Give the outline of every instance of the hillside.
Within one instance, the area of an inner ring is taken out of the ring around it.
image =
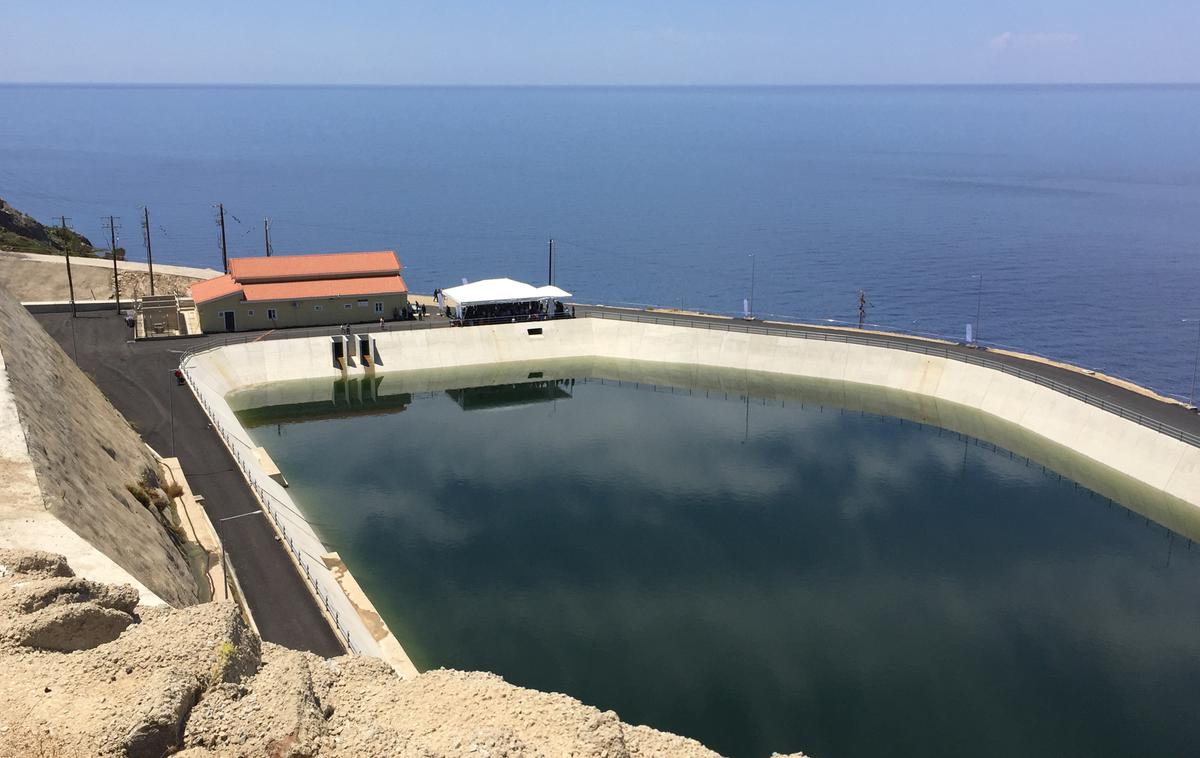
[[[89,239],[71,230],[42,224],[31,216],[14,208],[0,197],[0,250],[6,250],[50,254],[63,254],[68,251],[73,255],[88,257],[97,257],[97,252]],[[118,258],[123,251],[118,247]]]

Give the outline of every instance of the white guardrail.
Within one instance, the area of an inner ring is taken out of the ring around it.
[[[382,658],[382,652],[377,642],[359,615],[357,610],[322,559],[327,550],[287,491],[267,475],[259,462],[254,445],[222,396],[197,377],[192,362],[196,355],[217,348],[210,348],[187,352],[182,356],[180,368],[195,396],[229,451],[306,581],[348,650],[353,653]]]

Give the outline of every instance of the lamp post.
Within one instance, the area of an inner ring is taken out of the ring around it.
[[[751,262],[751,278],[748,305],[748,309],[747,318],[753,318],[754,310],[754,293],[755,285],[756,263],[756,259],[754,254],[748,254]]]
[[[983,275],[982,272],[976,275],[978,278],[977,303],[977,312],[975,322],[975,328],[974,341],[977,345],[980,340],[980,325],[983,283]]]
[[[1196,405],[1196,392],[1198,371],[1200,371],[1200,318],[1195,318],[1191,319],[1182,319],[1183,323],[1197,323],[1197,340],[1193,365],[1193,374],[1189,396],[1189,404],[1194,408]]]

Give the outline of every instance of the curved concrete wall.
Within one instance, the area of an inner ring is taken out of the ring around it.
[[[995,370],[945,358],[873,346],[677,326],[582,318],[541,323],[542,335],[530,336],[525,324],[387,332],[373,335],[378,364],[370,370],[356,360],[346,376],[391,372],[561,358],[599,357],[749,370],[863,384],[932,397],[992,414],[1194,505],[1200,506],[1200,449],[1053,390]],[[239,388],[294,379],[341,376],[333,364],[329,337],[255,342],[222,347],[188,358],[197,379],[221,396]]]
[[[991,416],[1045,439],[1052,447],[1069,450],[1194,507],[1200,506],[1200,449],[1043,386],[992,369],[941,357],[874,346],[671,325],[582,318],[540,323],[542,334],[529,335],[529,324],[396,331],[372,334],[377,365],[368,368],[355,359],[344,373],[346,377],[539,360],[605,358],[667,364],[687,364],[866,385],[910,396],[902,405],[910,406],[924,398],[930,404],[928,418],[953,427],[955,408]],[[252,446],[224,397],[236,390],[258,386],[270,405],[271,384],[290,380],[343,377],[335,365],[329,336],[227,345],[191,355],[183,361],[191,383],[213,417],[226,431],[233,450]],[[286,505],[282,517],[293,518],[296,512],[286,492],[262,476],[255,485]],[[315,534],[305,524],[298,526],[312,550],[323,551]],[[358,647],[369,652],[372,645],[366,637]],[[364,633],[348,630],[352,639]]]

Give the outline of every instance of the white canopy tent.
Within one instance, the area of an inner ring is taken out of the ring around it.
[[[508,303],[528,302],[569,298],[572,294],[552,285],[537,287],[507,278],[497,278],[477,281],[442,290],[442,294],[448,304],[459,307]]]
[[[561,300],[571,297],[571,293],[552,285],[538,287],[506,278],[475,281],[443,290],[438,293],[439,305],[453,309],[454,318],[461,323],[485,323],[495,320],[536,320],[560,316],[563,312]]]

